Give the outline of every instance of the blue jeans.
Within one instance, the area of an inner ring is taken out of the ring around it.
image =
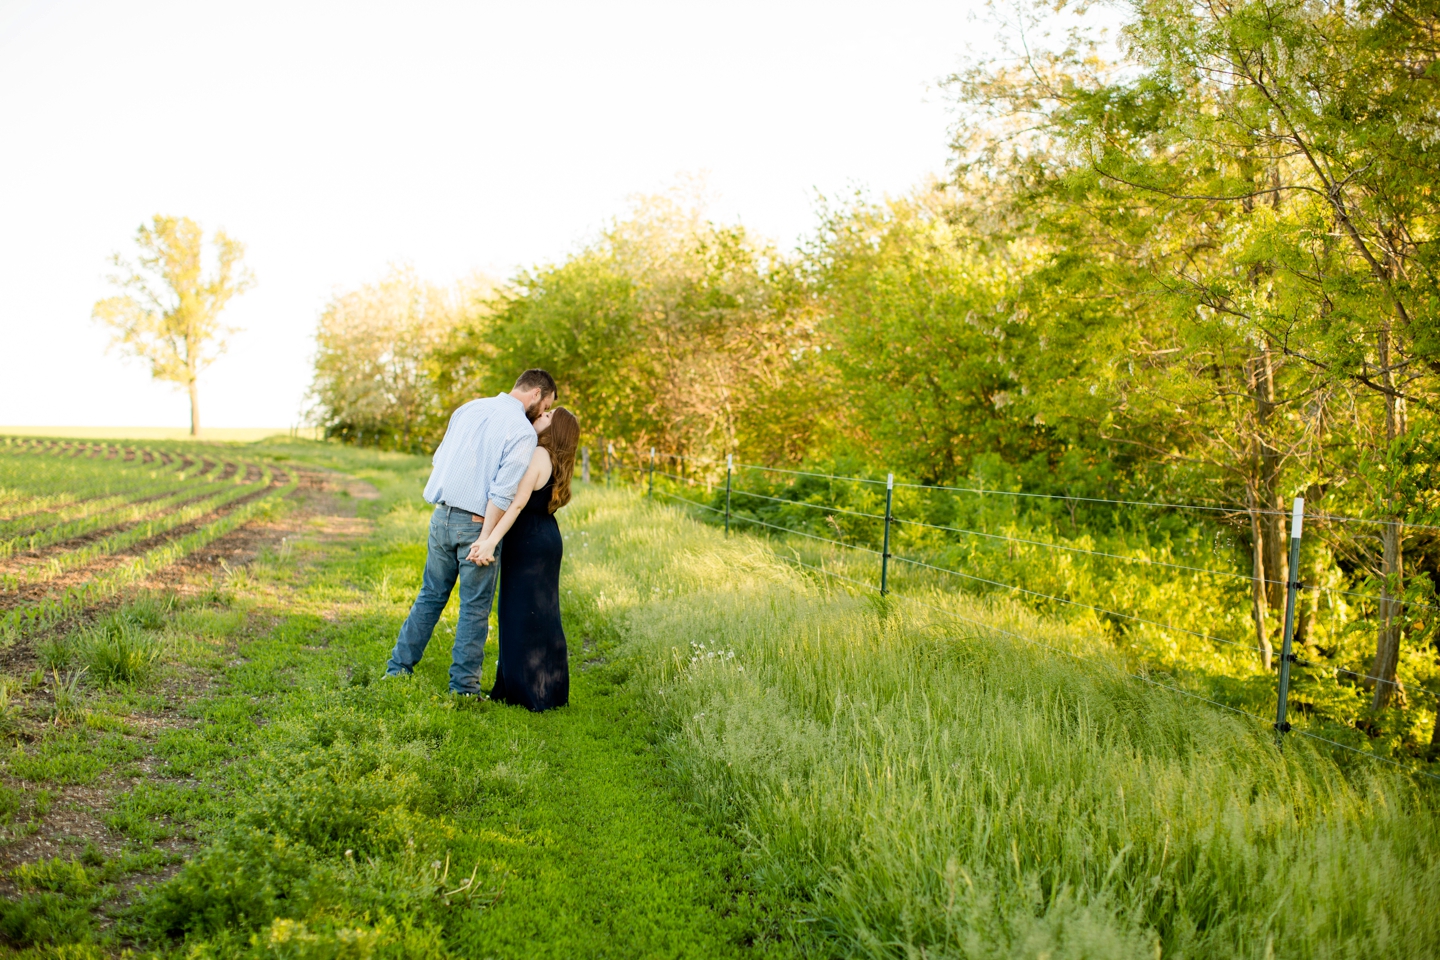
[[[483,523],[471,519],[471,512],[439,505],[432,515],[429,528],[427,557],[421,589],[403,625],[386,669],[387,675],[393,676],[411,673],[420,660],[457,580],[460,586],[460,608],[453,649],[449,685],[451,692],[474,695],[480,693],[480,680],[489,619],[499,567],[500,545],[495,549],[495,562],[483,567],[464,559],[471,545],[479,538]]]

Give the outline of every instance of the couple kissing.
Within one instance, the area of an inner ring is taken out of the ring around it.
[[[401,629],[385,671],[387,676],[410,674],[419,662],[455,584],[459,584],[460,605],[448,685],[453,693],[478,697],[490,612],[499,582],[497,675],[489,698],[539,711],[567,704],[569,691],[568,652],[561,622],[558,583],[564,545],[554,513],[568,502],[580,429],[576,416],[562,407],[550,409],[558,393],[554,379],[542,369],[523,371],[509,392],[465,403],[452,414],[424,491],[424,499],[435,506],[429,526],[427,555],[421,589]]]

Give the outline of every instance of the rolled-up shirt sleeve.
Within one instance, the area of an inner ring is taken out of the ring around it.
[[[489,500],[502,510],[508,510],[511,505],[537,445],[537,438],[533,430],[528,429],[506,439],[505,449],[494,479],[490,486]]]

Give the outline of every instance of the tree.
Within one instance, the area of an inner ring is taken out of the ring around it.
[[[1404,625],[1398,599],[1405,591],[1406,500],[1394,469],[1417,410],[1432,410],[1440,361],[1440,263],[1435,235],[1440,193],[1433,189],[1434,116],[1440,92],[1440,23],[1433,4],[1414,0],[1249,0],[1200,6],[1172,0],[1129,0],[1133,17],[1122,35],[1129,62],[1125,70],[1108,70],[1082,42],[1054,54],[1027,52],[1017,67],[981,67],[957,79],[963,96],[977,107],[958,144],[961,172],[982,170],[1010,184],[1036,228],[1057,249],[1093,251],[1114,237],[1119,268],[1095,270],[1094,296],[1130,298],[1158,314],[1169,311],[1177,337],[1162,344],[1184,366],[1213,380],[1214,425],[1199,420],[1182,456],[1208,446],[1228,470],[1245,479],[1259,581],[1270,580],[1272,603],[1286,580],[1278,478],[1288,468],[1292,486],[1343,467],[1326,498],[1338,508],[1363,509],[1381,523],[1374,541],[1331,530],[1360,569],[1375,574],[1381,597],[1373,663],[1376,709],[1392,696]],[[1194,334],[1212,335],[1227,362],[1207,365]],[[1342,426],[1330,414],[1337,405],[1349,415]],[[1257,630],[1266,605],[1256,590]]]
[[[1010,273],[1025,266],[1025,245],[989,244],[953,226],[957,197],[932,189],[922,189],[913,196],[827,211],[817,244],[808,251],[814,287],[820,300],[826,361],[837,370],[850,416],[847,430],[862,457],[931,483],[953,483],[966,478],[977,455],[994,453],[1013,464],[1046,457],[1053,445],[1046,429],[1019,411],[1025,406],[1019,369],[1034,348],[1035,325],[1006,304]]]
[[[192,219],[156,215],[151,224],[139,226],[136,237],[138,257],[134,264],[117,253],[111,259],[117,271],[108,280],[125,293],[96,302],[91,317],[112,329],[112,345],[149,363],[153,378],[185,386],[189,394],[192,437],[199,434],[198,374],[226,349],[225,337],[237,331],[220,325],[219,315],[230,299],[253,286],[253,277],[243,265],[244,246],[220,230],[214,234],[215,270],[205,275],[202,230]]]
[[[310,392],[313,420],[325,429],[325,435],[347,442],[415,452],[431,448],[440,439],[452,407],[442,402],[443,349],[467,315],[484,317],[489,284],[482,277],[451,292],[421,281],[410,267],[394,267],[382,281],[334,297],[320,316],[316,336],[315,373]]]
[[[508,387],[507,377],[528,366],[542,366],[558,378],[563,402],[577,411],[589,439],[624,441],[633,456],[643,458],[652,446],[667,452],[719,458],[728,453],[772,459],[775,455],[796,457],[808,447],[819,420],[796,374],[810,345],[811,322],[794,304],[804,298],[772,249],[749,238],[743,229],[706,223],[698,206],[673,193],[639,200],[629,217],[617,221],[595,242],[564,261],[523,273],[489,319],[471,326],[447,350],[448,363],[469,356],[489,355],[491,388]]]

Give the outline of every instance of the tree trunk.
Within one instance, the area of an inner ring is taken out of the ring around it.
[[[198,400],[198,386],[197,381],[193,376],[188,382],[188,389],[190,405],[190,435],[197,438],[200,433],[200,420]]]
[[[1428,754],[1431,761],[1440,759],[1440,707],[1437,707],[1435,724],[1432,733],[1432,737],[1429,748]]]
[[[1318,592],[1314,589],[1305,589],[1297,593],[1297,605],[1295,629],[1293,642],[1296,647],[1302,647],[1310,642],[1310,635],[1314,619],[1318,611]],[[1300,572],[1296,572],[1297,580]]]
[[[1383,709],[1390,701],[1398,688],[1396,679],[1401,638],[1401,604],[1394,598],[1402,592],[1401,575],[1403,560],[1401,546],[1403,531],[1401,521],[1387,523],[1382,533],[1382,573],[1383,577],[1378,610],[1380,625],[1377,637],[1377,648],[1371,674],[1374,679],[1374,693],[1372,707],[1377,710]]]
[[[1252,490],[1250,515],[1253,539],[1252,554],[1252,616],[1255,624],[1257,648],[1265,669],[1270,670],[1272,665],[1273,649],[1268,635],[1267,622],[1268,610],[1264,560],[1265,546],[1265,534],[1260,515],[1255,505],[1255,496]]]
[[[1401,504],[1395,502],[1392,491],[1391,517],[1382,530],[1382,583],[1378,611],[1380,625],[1377,633],[1376,652],[1371,672],[1374,691],[1372,706],[1375,710],[1384,709],[1399,688],[1395,682],[1402,636],[1402,605],[1395,599],[1403,593],[1403,521],[1400,515]],[[1390,391],[1384,396],[1387,445],[1392,444],[1406,433],[1407,425],[1405,401],[1397,395],[1392,352],[1392,331],[1390,323],[1385,322],[1378,332],[1377,342],[1382,381]]]
[[[1277,575],[1276,565],[1287,563],[1279,552],[1280,537],[1278,521],[1283,518],[1267,513],[1274,510],[1275,486],[1282,458],[1269,439],[1269,422],[1275,405],[1273,371],[1268,343],[1262,343],[1258,353],[1246,362],[1246,374],[1254,405],[1254,427],[1250,442],[1249,475],[1246,479],[1246,496],[1252,534],[1252,616],[1255,624],[1257,650],[1267,671],[1272,666],[1273,648],[1268,633],[1268,609],[1280,606],[1282,595],[1271,581],[1285,581],[1285,577]]]
[[[1260,508],[1268,512],[1260,514],[1259,521],[1265,535],[1263,570],[1268,608],[1283,609],[1288,575],[1288,556],[1284,531],[1284,512],[1278,489],[1283,457],[1272,441],[1270,426],[1275,407],[1275,391],[1273,357],[1268,341],[1261,341],[1259,352],[1252,362],[1251,383],[1256,406],[1256,442],[1259,472],[1258,496]]]

